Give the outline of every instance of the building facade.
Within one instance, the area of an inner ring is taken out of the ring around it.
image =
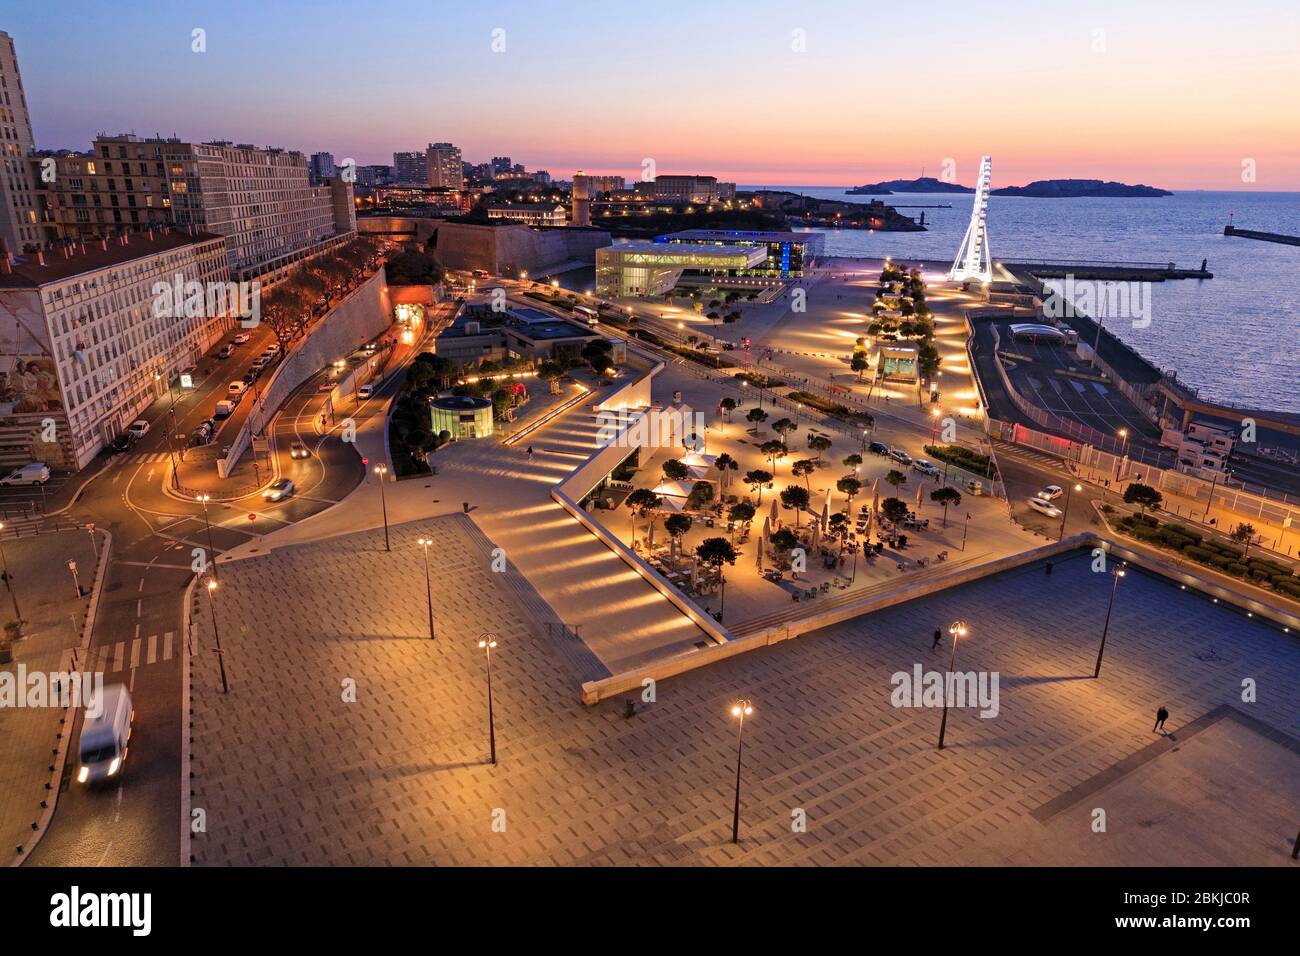
[[[748,275],[785,278],[802,276],[822,257],[824,245],[824,234],[819,232],[795,232],[693,229],[657,237],[656,242],[671,244],[707,244],[737,246],[761,246],[767,250],[766,260],[744,274]]]
[[[674,243],[637,241],[621,243],[597,250],[596,259],[597,295],[609,298],[659,296],[669,293],[685,275],[713,278],[720,281],[756,267],[767,260],[767,248],[761,245],[731,245],[707,243]]]
[[[313,153],[310,159],[310,171],[312,183],[317,184],[336,175],[336,168],[333,154],[328,152]]]
[[[393,178],[396,183],[422,185],[428,184],[426,152],[409,151],[411,152],[394,152],[393,157]]]
[[[660,175],[653,180],[637,182],[633,191],[638,198],[687,204],[704,204],[735,199],[735,183],[720,183],[714,176],[688,175]]]
[[[0,462],[13,465],[42,460],[51,466],[79,470],[156,399],[168,393],[180,371],[193,364],[240,318],[238,296],[227,294],[229,274],[224,241],[219,235],[166,230],[64,246],[58,250],[0,258]],[[187,303],[173,292],[191,296],[197,282],[206,294]]]
[[[446,188],[459,190],[464,187],[464,171],[460,148],[448,143],[437,143],[428,145],[426,152],[427,185],[436,188]]]
[[[517,221],[530,226],[564,226],[568,222],[565,207],[561,204],[522,202],[488,206],[487,211],[488,219]]]
[[[7,33],[0,31],[0,237],[11,254],[38,247],[42,239],[33,180],[27,157],[34,149],[33,133],[13,40]]]

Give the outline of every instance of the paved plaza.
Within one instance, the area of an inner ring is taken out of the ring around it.
[[[619,699],[586,709],[578,701],[568,648],[536,623],[543,610],[525,586],[490,571],[488,545],[458,516],[400,528],[402,545],[385,553],[381,532],[364,532],[224,565],[217,614],[231,682],[229,696],[219,690],[208,607],[201,596],[195,607],[193,807],[205,809],[208,830],[192,843],[198,865],[289,864],[1103,864],[1141,852],[1150,866],[1193,862],[1183,840],[1160,841],[1159,833],[1210,833],[1248,826],[1253,838],[1205,850],[1224,866],[1286,861],[1297,824],[1293,742],[1300,705],[1300,648],[1293,637],[1136,570],[1120,582],[1101,680],[1090,679],[1111,582],[1083,556],[1012,571],[663,681],[630,718]],[[984,718],[968,707],[949,711],[946,750],[936,750],[939,709],[891,707],[892,674],[945,668],[949,647],[931,648],[931,631],[959,618],[969,622],[956,670],[999,673],[998,715]],[[739,846],[729,843],[737,732],[727,708],[739,696],[755,704],[745,728],[743,830]],[[417,530],[435,534],[437,639],[428,641],[423,568],[412,539]],[[484,654],[475,645],[487,628],[499,637],[492,670],[499,765],[489,765]],[[1108,810],[1108,832],[1092,835],[1088,810]],[[1167,704],[1169,738],[1153,733],[1154,711]],[[1258,701],[1242,701],[1246,679],[1256,682]],[[345,589],[321,590],[321,580],[351,582]]]

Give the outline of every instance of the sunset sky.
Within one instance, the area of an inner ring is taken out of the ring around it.
[[[639,177],[643,158],[653,158],[659,172],[706,172],[741,184],[836,185],[937,173],[946,157],[956,160],[957,180],[970,184],[981,152],[994,155],[995,186],[1066,177],[1104,178],[1181,189],[1300,190],[1300,4],[1293,0],[1210,2],[1066,2],[911,3],[634,0],[562,3],[418,0],[358,0],[86,3],[71,0],[54,17],[47,5],[9,3],[0,24],[15,40],[39,148],[86,148],[98,131],[277,145],[370,163],[391,162],[393,150],[422,149],[429,141],[452,141],[475,163],[503,154],[566,179],[575,168]],[[194,28],[206,29],[207,53],[190,51]],[[1245,160],[1255,161],[1256,183],[1241,180]],[[495,29],[504,30],[505,52],[492,52]]]

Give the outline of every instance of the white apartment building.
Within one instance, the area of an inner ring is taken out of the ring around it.
[[[427,178],[427,185],[431,187],[449,188],[458,190],[464,188],[464,173],[461,149],[449,143],[428,144],[426,152]]]
[[[34,139],[13,40],[7,33],[0,31],[0,236],[10,253],[19,253],[28,248],[35,248],[41,241],[41,228],[38,224],[37,206],[27,157],[34,147]]]
[[[213,309],[158,311],[158,283],[171,287],[195,280],[207,287],[230,280],[225,245],[220,235],[171,229],[70,245],[58,250],[0,258],[0,465],[44,461],[52,467],[79,470],[169,388],[180,371],[196,362],[238,320],[235,306],[213,314]]]

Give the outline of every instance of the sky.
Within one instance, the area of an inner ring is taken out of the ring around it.
[[[391,164],[393,152],[449,140],[473,163],[501,154],[566,179],[575,169],[640,178],[647,159],[657,173],[702,173],[747,185],[849,185],[953,170],[957,181],[972,185],[981,154],[993,155],[995,187],[1048,178],[1097,178],[1180,189],[1300,191],[1300,2],[1285,0],[1158,2],[1151,0],[986,0],[984,4],[742,0],[572,0],[558,3],[424,0],[134,0],[110,4],[65,0],[54,17],[46,4],[0,0],[0,27],[15,39],[38,147],[85,149],[97,132],[176,135],[187,140],[221,139],[333,153],[336,160]]]

